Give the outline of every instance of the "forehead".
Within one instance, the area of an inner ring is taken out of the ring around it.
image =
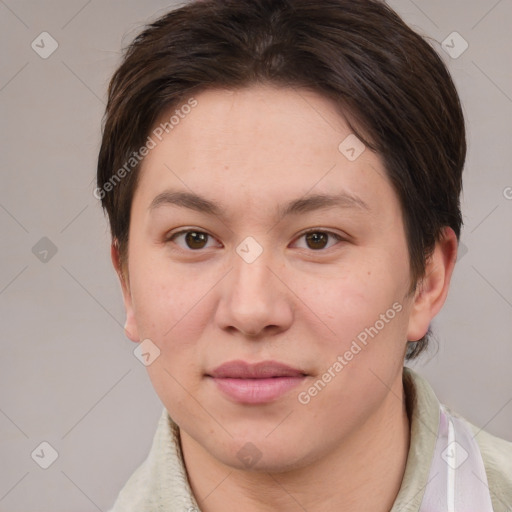
[[[166,126],[168,131],[160,135],[161,141],[154,137],[156,144],[143,161],[138,192],[148,205],[167,188],[187,190],[204,196],[221,197],[226,201],[244,200],[246,206],[279,202],[310,193],[345,192],[369,204],[387,193],[393,195],[379,156],[368,149],[356,138],[345,119],[336,110],[336,106],[328,99],[310,90],[261,86],[233,90],[217,89],[204,91],[194,97],[196,107],[180,111],[180,105],[163,114],[156,126]],[[182,114],[174,119],[175,124],[165,124],[176,113]],[[188,103],[186,97],[181,105]]]
[[[326,157],[337,154],[340,137],[350,134],[351,130],[343,117],[336,112],[336,107],[333,102],[313,91],[295,88],[285,88],[266,85],[255,85],[250,87],[232,90],[224,89],[203,90],[196,98],[197,106],[172,129],[176,144],[193,136],[195,140],[194,153],[212,151],[221,158],[250,156],[270,162],[279,158],[306,157],[307,162],[317,157],[316,150],[322,149],[327,151]],[[281,144],[280,151],[273,154],[269,152]],[[163,123],[169,116],[168,112],[162,115]]]

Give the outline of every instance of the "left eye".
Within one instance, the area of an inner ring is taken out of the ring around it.
[[[310,249],[316,250],[320,250],[330,248],[333,244],[327,247],[329,237],[333,238],[337,241],[341,241],[344,239],[339,235],[328,231],[312,230],[302,234],[297,240],[304,238],[307,245],[305,248]]]

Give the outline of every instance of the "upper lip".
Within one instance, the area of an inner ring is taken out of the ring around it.
[[[206,375],[216,378],[260,379],[278,377],[297,377],[306,376],[305,372],[285,364],[274,361],[263,361],[255,363],[249,363],[239,360],[225,362]]]

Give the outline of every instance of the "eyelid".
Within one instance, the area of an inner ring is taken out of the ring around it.
[[[191,232],[195,232],[207,234],[207,235],[212,236],[207,231],[193,227],[185,227],[183,228],[179,228],[179,230],[177,231],[171,231],[165,234],[165,240],[169,240],[174,237],[181,234]]]
[[[348,238],[348,235],[346,235],[340,234],[328,228],[316,227],[314,228],[309,228],[299,233],[296,238],[306,235],[310,233],[315,233],[319,232],[322,233],[326,233],[342,239]]]

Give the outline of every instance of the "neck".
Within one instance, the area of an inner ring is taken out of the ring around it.
[[[268,512],[278,510],[285,512],[304,510],[311,512],[330,511],[353,512],[364,510],[379,512],[390,512],[402,482],[409,449],[410,427],[405,404],[401,372],[381,407],[370,416],[364,425],[341,443],[337,450],[307,466],[282,473],[252,472],[231,468],[215,459],[183,431],[181,431],[181,445],[191,487],[202,512],[224,512],[228,502],[231,510],[243,510],[249,512]]]

